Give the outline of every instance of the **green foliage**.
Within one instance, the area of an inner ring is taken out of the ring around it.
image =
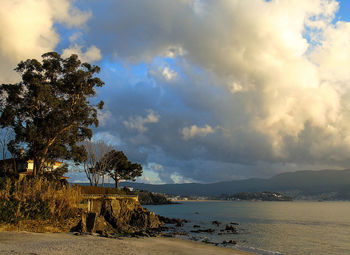
[[[173,203],[169,200],[163,195],[162,194],[149,192],[149,191],[142,190],[140,191],[136,191],[136,193],[141,204],[144,205],[157,205],[166,204],[170,204]]]
[[[142,174],[142,167],[141,165],[137,163],[133,163],[129,161],[125,154],[121,151],[111,150],[113,151],[109,151],[103,158],[102,161],[108,162],[107,165],[106,170],[109,176],[115,181],[116,185],[116,189],[119,189],[119,181],[122,180],[130,180],[135,181],[136,177],[141,176]]]
[[[59,159],[71,159],[78,163],[86,158],[86,150],[78,143],[92,136],[91,125],[98,126],[97,109],[102,109],[103,105],[102,101],[96,105],[91,105],[88,99],[96,95],[95,88],[105,85],[95,74],[100,72],[100,68],[80,61],[76,54],[64,59],[56,52],[50,52],[42,55],[42,63],[35,59],[30,59],[20,62],[15,70],[21,75],[22,80],[15,84],[1,84],[0,89],[0,94],[8,96],[1,109],[0,126],[13,128],[16,137],[8,143],[9,151],[15,155],[19,155],[21,149],[25,147],[25,156],[34,160],[34,174],[43,168],[42,162],[53,162]]]

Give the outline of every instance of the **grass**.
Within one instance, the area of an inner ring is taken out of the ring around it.
[[[73,187],[63,185],[58,182],[50,181],[40,178],[25,178],[21,181],[8,178],[1,178],[0,183],[0,223],[18,224],[20,221],[24,220],[63,221],[77,216],[77,206],[81,199],[81,193],[79,187]]]

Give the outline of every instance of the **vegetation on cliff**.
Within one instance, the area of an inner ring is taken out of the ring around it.
[[[45,225],[50,226],[51,230],[56,227],[56,231],[63,230],[68,230],[77,220],[80,216],[80,211],[77,206],[81,200],[80,189],[64,185],[58,182],[49,181],[43,178],[25,178],[21,181],[8,178],[0,178],[0,224],[8,227],[15,226],[22,230],[43,231]],[[38,229],[33,225],[33,221],[40,222]]]
[[[127,188],[123,188],[118,190],[114,188],[97,186],[89,186],[79,185],[79,186],[81,190],[82,194],[106,194],[106,195],[110,194],[131,195],[137,195],[139,201],[141,205],[156,205],[167,204],[171,204],[174,203],[167,198],[167,197],[162,194],[151,192],[144,190],[139,190],[131,191]]]

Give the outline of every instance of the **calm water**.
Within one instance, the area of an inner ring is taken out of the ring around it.
[[[232,222],[239,222],[239,235],[224,235],[220,236],[216,233],[192,234],[198,238],[209,238],[209,240],[218,242],[233,239],[239,242],[237,248],[258,254],[277,254],[300,255],[322,254],[333,255],[350,254],[350,202],[241,202],[222,201],[218,202],[186,202],[175,205],[149,206],[146,207],[160,215],[170,217],[183,218],[192,221],[186,224],[182,229],[187,231],[192,230],[195,223],[203,228],[215,228],[216,230],[223,229],[225,225],[218,227],[211,224],[211,221],[217,220],[225,224]]]

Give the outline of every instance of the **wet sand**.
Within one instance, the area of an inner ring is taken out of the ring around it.
[[[230,248],[217,247],[207,244],[173,238],[122,238],[118,239],[106,238],[88,235],[76,236],[71,233],[39,233],[17,232],[0,232],[0,254],[4,255],[7,254],[16,255],[20,254],[33,255],[64,255],[68,254],[73,255],[89,254],[94,255],[100,254],[105,255],[111,254],[120,255],[194,255],[198,254],[203,255],[248,255],[248,253],[243,252]]]

